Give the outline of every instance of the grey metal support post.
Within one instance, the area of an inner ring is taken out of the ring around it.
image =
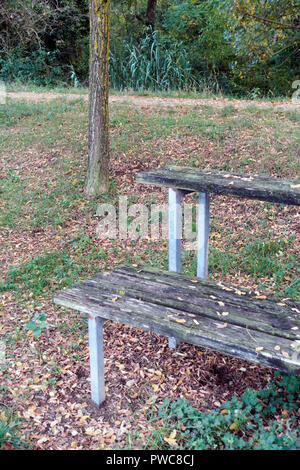
[[[181,205],[182,199],[184,192],[179,190],[170,188],[169,191],[169,271],[177,272],[181,272],[181,247],[182,225],[182,209]],[[172,349],[176,349],[177,342],[175,337],[169,337],[169,347]]]
[[[198,224],[197,231],[198,229],[197,241],[198,245],[197,262],[197,277],[202,278],[207,278],[208,274],[208,254],[209,232],[209,193],[199,193],[198,210]]]
[[[100,317],[89,315],[88,323],[89,337],[90,370],[91,390],[91,394],[92,400],[95,404],[99,406],[105,399],[104,365],[103,342],[103,326],[104,320]]]
[[[182,209],[181,204],[183,195],[182,191],[170,188],[169,191],[169,271],[177,272],[181,272],[181,247],[182,225]]]

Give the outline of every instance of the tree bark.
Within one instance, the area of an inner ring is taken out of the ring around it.
[[[154,31],[155,23],[155,17],[157,2],[157,0],[148,0],[148,3],[146,13],[147,23]]]
[[[110,0],[90,0],[90,74],[89,115],[88,154],[88,164],[85,191],[88,196],[96,196],[108,190],[109,176],[109,111],[108,107],[109,85],[108,62],[109,64],[109,30]]]

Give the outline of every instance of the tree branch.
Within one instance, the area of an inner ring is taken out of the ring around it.
[[[263,23],[268,24],[273,26],[277,26],[277,29],[283,29],[300,30],[300,25],[296,25],[291,23],[289,24],[282,23],[277,21],[265,18],[258,15],[253,14],[246,12],[245,15]]]

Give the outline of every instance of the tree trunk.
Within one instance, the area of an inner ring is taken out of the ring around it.
[[[147,23],[154,31],[155,23],[155,17],[157,2],[157,0],[148,0],[147,10],[146,13]]]
[[[108,107],[109,85],[108,63],[109,61],[109,30],[110,0],[90,0],[90,84],[89,107],[88,160],[88,164],[85,191],[88,196],[96,196],[108,190],[109,176],[109,111]]]

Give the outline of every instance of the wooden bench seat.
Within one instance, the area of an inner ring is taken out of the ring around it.
[[[282,301],[253,292],[202,279],[196,279],[182,274],[160,271],[152,268],[124,266],[111,271],[104,271],[78,284],[58,292],[54,300],[58,304],[90,314],[90,320],[96,317],[112,320],[174,338],[177,340],[208,348],[290,373],[300,375],[300,303]]]

